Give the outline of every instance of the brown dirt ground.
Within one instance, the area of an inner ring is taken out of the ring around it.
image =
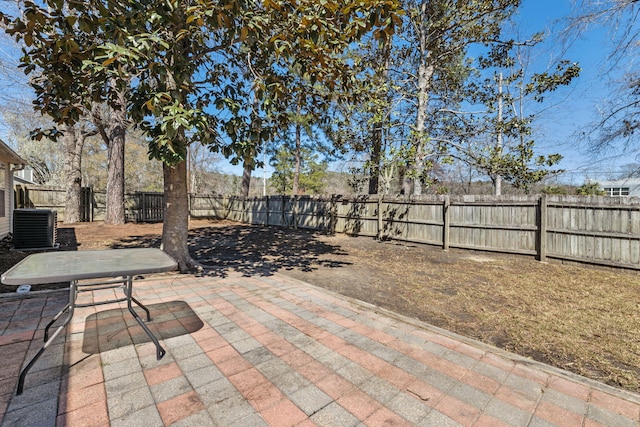
[[[231,272],[240,272],[246,275],[283,273],[316,285],[432,324],[624,389],[639,391],[640,365],[640,287],[638,275],[576,266],[541,263],[530,257],[505,255],[452,249],[447,252],[434,246],[389,241],[381,242],[365,237],[333,236],[311,231],[244,225],[226,221],[193,220],[190,225],[189,245],[192,254],[205,268],[203,275],[224,276]],[[138,246],[159,247],[162,224],[126,224],[122,226],[109,226],[99,223],[59,224],[58,237],[61,250],[84,250]],[[0,248],[0,271],[4,271],[28,253],[7,251],[6,245]]]

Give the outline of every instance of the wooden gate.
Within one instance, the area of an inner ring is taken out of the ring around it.
[[[93,222],[94,216],[94,202],[93,187],[82,187],[81,190],[80,201],[81,199],[80,212],[80,222]]]
[[[136,204],[135,215],[135,222],[163,222],[164,202],[164,197],[163,193],[149,192],[136,192],[134,196]]]

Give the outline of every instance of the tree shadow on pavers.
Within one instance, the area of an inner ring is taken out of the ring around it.
[[[127,308],[118,308],[107,310],[103,310],[86,317],[83,338],[82,351],[87,354],[95,354],[123,347],[129,345],[151,342],[150,338],[139,325]],[[143,310],[137,307],[135,309],[158,340],[162,340],[195,332],[205,326],[202,321],[185,301],[172,301],[170,302],[145,305],[150,311],[152,322],[146,322],[146,316]]]
[[[260,275],[270,275],[281,270],[301,269],[303,271],[312,271],[320,266],[339,267],[352,264],[339,259],[348,254],[337,245],[328,244],[319,240],[319,233],[311,230],[248,225],[237,225],[239,226],[199,228],[190,232],[189,242],[190,250],[195,259],[206,268],[201,274],[208,276],[225,276],[230,272],[239,272],[245,276]],[[321,259],[321,255],[332,255],[331,259]]]

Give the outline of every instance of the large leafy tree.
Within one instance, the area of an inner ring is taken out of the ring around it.
[[[385,169],[386,181],[391,170],[401,179],[401,193],[417,195],[438,181],[438,171],[451,160],[456,158],[484,171],[495,181],[498,190],[503,179],[526,191],[535,183],[543,179],[560,159],[558,155],[541,156],[535,154],[534,141],[530,136],[533,115],[527,113],[527,103],[543,100],[546,94],[571,81],[579,72],[578,65],[565,61],[558,63],[555,69],[531,73],[515,60],[514,51],[529,48],[528,43],[508,39],[505,29],[509,17],[519,6],[519,1],[404,1],[403,6],[405,11],[403,31],[398,33],[390,55],[384,55],[384,49],[366,49],[360,57],[367,77],[362,89],[371,96],[351,108],[350,117],[363,117],[372,131],[363,133],[364,146],[369,147],[370,192],[377,187],[376,170]],[[472,46],[475,54],[486,52],[479,60],[469,54]],[[363,125],[350,127],[346,134],[355,129],[367,129]],[[384,130],[381,134],[373,131],[378,126]],[[385,144],[378,143],[383,135]],[[382,156],[378,150],[382,146]]]
[[[441,142],[452,127],[447,114],[463,101],[461,88],[470,71],[467,56],[470,45],[499,45],[503,23],[519,6],[520,0],[403,0],[402,30],[393,36],[393,43],[386,46],[369,45],[356,52],[355,64],[359,65],[364,78],[360,88],[365,96],[351,106],[342,108],[340,120],[351,125],[353,135],[343,128],[331,135],[353,140],[362,139],[361,148],[369,150],[369,158],[366,167],[370,171],[369,193],[377,192],[381,168],[391,165],[402,180],[402,193],[418,195],[435,180],[432,172],[438,168],[438,163],[448,150]]]
[[[375,39],[367,39],[349,53],[349,58],[353,63],[359,77],[349,89],[352,95],[344,102],[334,102],[331,111],[331,120],[323,126],[325,131],[339,153],[346,153],[351,150],[357,155],[364,153],[365,159],[358,173],[368,173],[368,194],[378,194],[380,187],[380,178],[383,160],[393,145],[393,139],[403,139],[402,127],[396,127],[398,120],[393,118],[394,105],[399,102],[398,84],[390,78],[390,69],[398,65],[391,56],[392,43],[379,44]]]
[[[274,171],[271,177],[270,182],[271,186],[276,189],[279,193],[284,194],[288,193],[294,196],[301,194],[322,194],[326,184],[327,170],[328,166],[327,162],[318,161],[318,157],[310,147],[302,147],[297,151],[287,144],[279,147],[272,157],[271,161]]]
[[[412,194],[419,195],[422,191],[423,174],[427,159],[438,148],[431,145],[429,118],[435,112],[430,101],[436,91],[435,86],[436,80],[446,81],[451,76],[457,76],[459,69],[456,65],[472,44],[489,44],[499,42],[503,23],[519,6],[520,0],[411,0],[407,0],[403,2],[406,13],[406,24],[402,36],[405,41],[400,54],[413,68],[405,71],[407,86],[407,96],[411,98],[414,122],[411,128],[410,141],[413,155],[411,168]]]
[[[77,69],[83,59],[75,55],[79,50],[78,41],[69,36],[63,36],[55,24],[61,22],[65,28],[74,26],[59,15],[55,16],[33,3],[24,3],[21,16],[11,20],[5,13],[0,13],[0,20],[6,31],[17,39],[24,42],[23,55],[21,61],[26,73],[31,75],[30,84],[35,92],[34,108],[51,117],[58,128],[40,132],[36,137],[40,139],[45,135],[54,140],[61,140],[65,150],[65,186],[67,190],[65,213],[65,222],[77,222],[80,218],[81,162],[83,145],[87,134],[87,130],[80,130],[76,125],[80,123],[81,116],[79,112],[81,101],[69,88],[69,82],[74,81],[74,62]],[[64,101],[57,96],[60,92],[64,92]],[[78,81],[76,89],[83,87],[82,83]]]
[[[294,129],[294,142],[291,146],[294,153],[293,193],[296,194],[300,185],[304,133],[317,132],[326,125],[330,103],[352,102],[356,98],[355,91],[359,84],[359,67],[342,54],[372,26],[380,27],[370,35],[377,42],[384,45],[389,39],[395,25],[399,23],[399,19],[392,11],[393,2],[388,2],[378,10],[372,2],[321,2],[307,1],[298,5],[281,2],[267,2],[275,5],[269,25],[264,27],[266,35],[249,43],[251,53],[249,65],[254,77],[255,90],[259,96],[262,124],[268,124],[269,132],[263,133],[269,139],[272,152],[277,150],[276,145],[284,142],[290,130]],[[359,15],[358,19],[349,22],[349,13],[369,14],[369,22],[361,21],[366,15]],[[292,39],[286,35],[302,32],[302,38]],[[317,150],[322,152],[324,148],[318,144]],[[366,10],[367,4],[373,9]]]
[[[21,62],[26,73],[30,75],[30,83],[35,93],[34,107],[43,114],[50,116],[57,127],[56,131],[45,133],[55,139],[59,136],[66,138],[64,131],[71,132],[74,126],[82,120],[85,124],[89,118],[107,146],[108,158],[107,210],[105,222],[113,224],[123,223],[125,219],[124,208],[124,149],[126,129],[128,125],[126,113],[126,85],[115,86],[114,81],[103,81],[99,83],[82,66],[83,62],[91,60],[99,51],[94,48],[115,35],[93,23],[103,11],[99,5],[88,3],[80,6],[65,2],[47,1],[40,3],[26,1],[20,3],[21,15],[11,18],[5,14],[0,14],[7,31],[24,44]],[[69,191],[66,220],[77,219],[79,194],[81,183],[70,170],[66,184]],[[67,153],[68,158],[76,158],[80,163],[82,156],[82,145],[65,143],[66,148],[80,151]],[[120,15],[114,6],[110,12]]]
[[[312,79],[330,85],[336,81],[344,82],[350,79],[349,64],[339,56],[352,43],[375,27],[385,29],[376,33],[381,39],[392,32],[395,21],[396,2],[392,0],[311,1],[305,0],[297,2],[266,0],[262,2],[237,0],[207,1],[158,1],[107,0],[70,3],[66,6],[80,17],[71,24],[104,31],[103,43],[95,43],[91,56],[77,57],[77,41],[69,40],[67,53],[69,61],[63,69],[48,69],[51,78],[64,77],[81,66],[87,73],[86,83],[101,100],[114,101],[99,89],[108,83],[117,88],[129,87],[126,96],[127,111],[132,122],[148,136],[150,156],[163,162],[166,208],[162,239],[163,249],[175,258],[183,270],[197,266],[189,254],[187,244],[188,209],[186,157],[189,144],[198,143],[227,152],[235,150],[237,113],[223,120],[216,113],[226,109],[234,113],[244,110],[237,96],[238,81],[225,74],[229,63],[236,63],[243,46],[260,46],[259,52],[273,54],[274,61],[262,74],[266,77],[255,90],[259,99],[277,99],[287,94],[286,81],[276,71],[283,67],[298,66]],[[79,115],[76,105],[72,103],[59,109],[61,116],[74,118]],[[280,33],[273,35],[270,28],[279,23]],[[228,139],[222,139],[223,131]]]
[[[452,149],[453,155],[475,168],[485,171],[493,181],[496,196],[501,194],[501,183],[503,179],[519,189],[529,193],[532,186],[556,171],[552,170],[563,157],[558,154],[539,155],[535,153],[535,142],[531,135],[535,114],[531,112],[535,104],[543,103],[550,93],[562,86],[569,85],[580,73],[580,65],[566,60],[562,60],[539,72],[532,72],[527,55],[541,39],[537,34],[529,41],[516,43],[512,41],[496,46],[477,62],[480,70],[490,72],[479,75],[479,79],[471,79],[466,88],[470,101],[480,104],[475,108],[484,107],[479,113],[473,114],[454,113],[455,132],[445,141]]]
[[[150,156],[163,162],[165,212],[162,239],[162,248],[175,258],[182,271],[198,266],[189,254],[187,245],[188,217],[187,171],[186,164],[187,148],[191,143],[216,144],[218,123],[215,116],[204,111],[213,97],[201,93],[205,84],[222,78],[215,66],[224,61],[224,53],[239,35],[238,17],[242,14],[242,5],[238,2],[209,4],[172,1],[163,2],[129,3],[125,14],[128,25],[122,28],[123,33],[120,43],[108,43],[100,47],[104,53],[99,62],[91,65],[118,82],[127,81],[131,76],[122,70],[135,69],[137,84],[133,87],[128,101],[130,114],[135,124],[148,136]]]

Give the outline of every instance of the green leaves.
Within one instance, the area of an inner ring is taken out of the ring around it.
[[[292,83],[296,80],[309,91],[312,108],[319,108],[338,82],[346,82],[351,69],[342,55],[352,42],[373,29],[380,30],[374,37],[387,38],[399,23],[397,0],[300,0],[295,3],[276,0],[232,0],[184,2],[179,1],[89,0],[82,2],[65,2],[61,0],[45,0],[44,3],[24,2],[23,14],[18,17],[0,16],[9,33],[26,45],[22,61],[25,72],[31,75],[37,95],[36,107],[60,123],[76,122],[89,103],[94,101],[115,102],[114,90],[126,91],[126,109],[130,118],[151,139],[150,153],[154,157],[171,164],[184,158],[187,146],[194,140],[214,147],[225,145],[221,133],[236,141],[247,125],[246,114],[253,109],[246,78],[233,78],[222,70],[240,69],[250,51],[252,71],[257,77],[254,92],[264,113],[277,116],[291,105]],[[254,128],[245,134],[256,143],[273,133]],[[234,116],[223,120],[216,116],[221,112]],[[259,114],[253,118],[258,123]]]
[[[556,90],[559,86],[568,85],[574,78],[578,77],[581,71],[581,67],[576,63],[565,60],[558,62],[554,73],[545,72],[533,75],[532,81],[525,86],[525,92],[528,94],[534,94],[534,99],[541,103],[544,99],[544,94]]]
[[[528,193],[533,184],[540,182],[549,176],[563,172],[558,169],[550,169],[558,164],[564,158],[559,154],[542,155],[534,156],[534,140],[520,139],[519,143],[514,146],[506,147],[497,145],[484,147],[477,157],[477,166],[486,171],[491,177],[500,176],[515,187]]]

